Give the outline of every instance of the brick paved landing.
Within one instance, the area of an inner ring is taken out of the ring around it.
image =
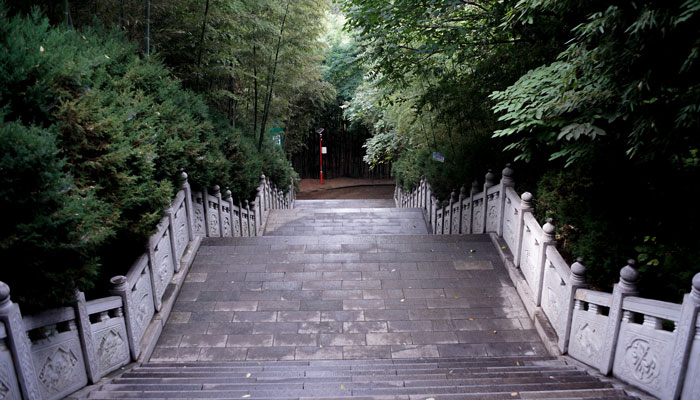
[[[151,359],[156,362],[260,360],[356,359],[399,359],[403,358],[542,355],[546,353],[487,235],[459,236],[385,235],[327,235],[205,239],[201,247]]]
[[[276,210],[270,214],[266,225],[265,236],[327,235],[366,235],[389,234],[399,235],[404,234],[429,234],[421,209],[394,208],[393,200],[296,200],[294,210]]]

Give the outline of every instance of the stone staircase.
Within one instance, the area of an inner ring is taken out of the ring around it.
[[[434,399],[620,399],[629,398],[623,391],[547,354],[488,235],[442,236],[429,235],[420,209],[395,209],[391,201],[373,200],[297,201],[293,210],[274,210],[269,216],[263,238],[205,238],[149,362],[136,367],[89,393],[88,398],[189,398],[274,399],[303,398]]]
[[[417,359],[349,361],[339,360],[294,361],[169,363],[147,363],[136,368],[102,387],[102,391],[90,393],[90,399],[139,398],[294,399],[307,398],[330,399],[354,398],[377,399],[588,399],[628,399],[624,392],[594,378],[562,361],[548,357],[516,357]]]

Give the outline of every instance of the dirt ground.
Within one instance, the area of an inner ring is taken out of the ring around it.
[[[340,178],[334,179],[324,179],[323,186],[318,179],[302,179],[299,183],[300,189],[296,197],[301,200],[322,199],[392,199],[394,191],[394,180]]]

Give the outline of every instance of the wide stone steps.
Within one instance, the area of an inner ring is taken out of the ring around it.
[[[360,360],[256,361],[178,363],[147,363],[133,369],[89,394],[90,399],[140,398],[164,398],[271,399],[340,399],[345,398],[388,399],[553,399],[629,399],[623,392],[555,358],[540,356],[517,357],[429,358],[394,360]]]
[[[324,235],[375,235],[390,234],[394,235],[411,234],[427,234],[428,230],[421,209],[394,208],[393,200],[377,200],[369,201],[347,200],[298,200],[293,210],[276,210],[268,216],[265,232],[265,236]]]

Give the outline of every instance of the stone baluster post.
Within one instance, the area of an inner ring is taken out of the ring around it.
[[[236,221],[234,208],[234,204],[231,191],[228,187],[226,190],[226,199],[230,205],[229,210],[230,223],[231,237],[235,237],[235,232],[234,223],[238,223],[238,221]]]
[[[458,201],[458,196],[454,188],[450,194],[450,199],[448,207],[449,207],[449,213],[447,218],[449,219],[448,224],[449,222],[449,230],[448,232],[450,235],[459,233],[459,225],[456,227],[453,226],[455,220],[453,215],[454,211],[454,206]]]
[[[10,289],[8,285],[0,281],[0,319],[5,325],[8,343],[23,399],[42,400],[42,395],[38,383],[37,376],[31,352],[31,345],[25,329],[23,320],[19,306],[11,301],[10,296]]]
[[[460,189],[458,201],[459,202],[458,219],[459,220],[458,227],[458,234],[466,234],[466,228],[463,223],[464,203],[467,197],[466,190],[465,186],[462,185]]]
[[[636,283],[639,278],[639,273],[635,267],[635,260],[630,259],[625,267],[621,269],[619,282],[614,285],[612,296],[612,302],[609,310],[605,338],[601,351],[599,369],[602,374],[607,375],[611,372],[621,324],[623,320],[623,315],[622,306],[624,297],[629,296],[633,296],[638,294]]]
[[[488,189],[495,186],[495,176],[490,168],[485,176],[485,181],[483,189],[482,216],[483,219],[482,224],[482,232],[475,232],[478,233],[485,233],[487,224],[489,205],[488,193]]]
[[[223,212],[222,197],[220,187],[218,184],[213,187],[214,195],[217,199],[218,207],[217,206],[218,212],[218,221],[219,227],[218,231],[219,237],[223,237]]]
[[[188,182],[188,175],[182,170],[182,175],[183,181],[182,188],[185,194],[185,202],[186,208],[188,233],[188,237],[190,241],[194,238],[195,234],[194,227],[194,218],[193,209],[191,188]]]
[[[260,198],[256,197],[252,205],[251,210],[253,214],[253,221],[252,226],[253,230],[251,236],[257,236],[259,231],[260,231],[259,226],[261,219],[258,214],[259,214],[260,206],[259,207]]]
[[[426,179],[425,184],[425,206],[424,206],[428,215],[428,220],[431,221],[432,213],[432,208],[430,202],[430,201],[432,194],[432,190],[430,184],[429,184]]]
[[[517,246],[516,250],[514,254],[513,262],[515,267],[519,267],[520,263],[520,257],[522,249],[523,234],[524,228],[524,214],[533,210],[531,202],[533,197],[531,193],[526,192],[521,195],[520,213],[518,225],[517,235]]]
[[[131,290],[128,284],[127,276],[118,275],[110,278],[111,287],[109,291],[110,294],[118,296],[122,298],[122,305],[127,334],[127,338],[132,360],[136,361],[140,354],[140,348],[139,343],[136,342],[133,328],[133,317],[131,313]]]
[[[174,206],[172,202],[165,212],[168,220],[168,232],[170,240],[170,243],[173,254],[173,264],[174,272],[178,272],[181,267],[181,260],[177,253],[176,236],[175,216],[177,211]]]
[[[242,203],[239,198],[239,205],[238,203],[239,212],[239,216],[238,221],[240,229],[241,235],[241,237],[245,236],[244,233],[245,233],[243,227],[244,226],[243,213],[244,209]]]
[[[666,398],[671,399],[675,399],[679,397],[684,384],[689,387],[697,377],[687,376],[688,364],[694,337],[699,332],[696,332],[696,323],[700,309],[700,273],[697,273],[692,280],[691,292],[685,295],[683,301],[674,340],[670,368],[668,374],[667,385],[665,386]]]
[[[503,237],[503,227],[505,211],[506,193],[508,187],[514,187],[514,180],[513,178],[514,172],[509,162],[502,171],[501,185],[500,206],[499,210],[500,210],[499,218],[498,227],[497,233],[499,237]]]
[[[92,331],[84,293],[76,289],[74,295],[76,301],[74,308],[76,317],[78,332],[81,344],[82,352],[84,357],[87,377],[90,383],[95,383],[100,379],[99,368],[99,361],[97,357],[97,350]]]
[[[250,205],[248,200],[245,200],[245,207],[247,211],[247,216],[246,220],[248,230],[248,234],[250,237],[255,236],[252,229],[251,228],[251,220],[250,216],[251,216],[250,210]]]
[[[260,183],[258,189],[259,193],[260,191],[262,210],[260,211],[267,211],[269,208],[267,204],[267,198],[268,196],[265,188],[267,183],[266,178],[264,174],[263,173],[260,177]]]
[[[468,233],[472,234],[477,233],[481,232],[475,232],[474,227],[474,211],[475,205],[474,198],[477,193],[479,193],[480,187],[478,181],[474,180],[471,187],[470,194],[470,214],[469,221],[470,221],[468,229]]]
[[[558,346],[563,355],[568,351],[568,347],[574,311],[576,303],[575,297],[576,291],[580,288],[586,288],[587,286],[585,279],[585,267],[580,256],[571,266],[570,282],[567,293],[567,297],[564,304],[566,307],[566,318],[564,331],[558,339]]]
[[[546,251],[548,246],[554,246],[556,243],[554,239],[555,226],[552,223],[552,219],[548,218],[542,229],[544,234],[542,243],[540,243],[540,252],[538,256],[537,264],[539,280],[539,284],[536,290],[535,297],[535,303],[538,307],[541,305],[542,295],[544,287],[544,274],[546,267]]]
[[[204,212],[205,237],[209,237],[210,235],[210,214],[208,194],[208,190],[204,187],[202,190],[202,200]]]
[[[433,233],[434,234],[438,234],[437,229],[437,213],[438,201],[434,195],[431,195],[431,222]]]

